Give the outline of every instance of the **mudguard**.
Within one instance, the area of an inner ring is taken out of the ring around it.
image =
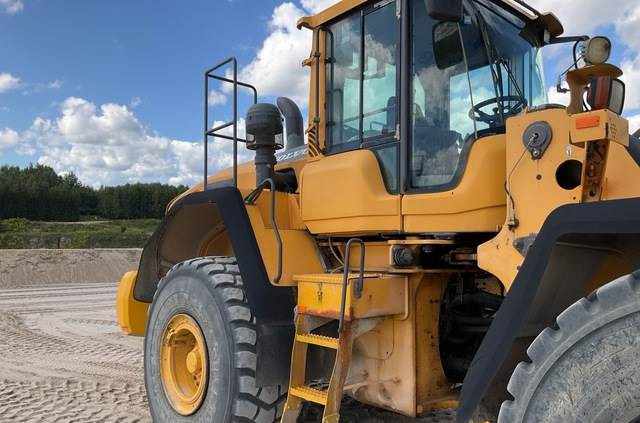
[[[463,384],[456,421],[461,423],[469,420],[489,390],[494,390],[499,382],[498,391],[507,392],[504,380],[497,381],[497,374],[504,371],[507,359],[515,348],[516,340],[534,337],[546,326],[550,325],[559,313],[589,292],[589,283],[594,275],[589,273],[591,264],[580,254],[573,258],[571,270],[576,269],[576,279],[564,268],[565,258],[561,249],[579,248],[594,254],[615,254],[625,257],[632,269],[640,267],[640,198],[567,205],[560,207],[549,215],[535,241],[531,247],[514,282],[473,360]]]
[[[136,300],[148,303],[152,302],[159,281],[163,274],[160,259],[160,248],[167,230],[179,214],[191,207],[208,206],[212,213],[211,219],[221,219],[224,224],[234,252],[243,281],[248,301],[255,317],[258,330],[258,373],[256,377],[259,384],[266,386],[285,383],[288,381],[290,354],[294,336],[293,313],[295,302],[295,296],[291,287],[275,287],[270,282],[240,191],[234,187],[226,186],[193,193],[178,200],[171,208],[145,246],[142,254],[134,290],[134,296]],[[189,258],[196,257],[198,253],[194,251]]]

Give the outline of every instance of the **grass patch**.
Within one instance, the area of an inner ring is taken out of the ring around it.
[[[36,248],[59,249],[115,248],[142,248],[160,222],[156,219],[114,220],[101,221],[85,220],[78,222],[39,222],[18,218],[16,219],[7,219],[0,221],[0,249],[31,249]]]

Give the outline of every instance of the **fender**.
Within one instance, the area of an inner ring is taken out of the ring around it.
[[[613,257],[620,263],[628,263],[623,267],[617,266],[618,276],[629,273],[640,267],[640,198],[567,205],[560,207],[549,215],[526,257],[511,289],[508,293],[473,360],[464,380],[457,415],[457,423],[467,422],[489,392],[500,391],[499,397],[506,399],[506,381],[496,376],[506,373],[508,378],[516,363],[526,358],[516,346],[516,340],[533,338],[545,327],[550,326],[554,320],[565,308],[593,290],[593,271],[598,263],[602,264]],[[611,279],[597,282],[607,283]],[[616,277],[614,273],[606,277]]]
[[[222,220],[233,248],[246,291],[247,299],[255,316],[258,330],[258,373],[256,377],[259,384],[266,386],[288,382],[289,361],[294,335],[293,312],[296,301],[292,287],[275,287],[270,282],[240,191],[234,187],[226,186],[193,193],[178,200],[170,209],[143,249],[134,290],[134,299],[151,304],[159,281],[165,275],[162,267],[160,250],[163,243],[163,239],[182,213],[188,213],[189,209],[206,207],[213,225],[216,220]],[[189,257],[183,257],[180,261],[195,257],[199,254],[194,250]]]

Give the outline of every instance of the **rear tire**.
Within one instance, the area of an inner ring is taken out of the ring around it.
[[[274,423],[279,422],[287,391],[285,386],[257,387],[255,382],[256,370],[256,322],[246,298],[241,277],[235,259],[226,257],[208,257],[190,260],[176,265],[160,282],[150,310],[147,334],[145,338],[145,382],[152,418],[155,423]],[[201,405],[190,415],[178,413],[168,397],[161,370],[161,349],[167,325],[176,315],[186,315],[195,320],[205,339],[207,355],[207,372],[205,392]]]
[[[640,423],[640,336],[640,272],[635,272],[606,285],[572,305],[557,318],[557,328],[546,328],[534,341],[526,351],[532,362],[518,364],[511,378],[507,389],[515,399],[502,403],[497,423]]]

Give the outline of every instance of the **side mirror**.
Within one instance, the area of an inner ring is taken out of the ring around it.
[[[447,22],[459,22],[463,16],[463,11],[462,0],[424,0],[425,2],[427,12],[429,16],[435,20]]]
[[[461,40],[461,35],[458,23],[448,22],[440,22],[433,27],[433,48],[435,61],[438,68],[442,70],[456,65],[460,63],[464,60],[464,52]]]
[[[624,83],[619,79],[608,76],[602,76],[593,78],[589,87],[587,98],[589,104],[593,110],[608,109],[621,116],[624,106],[626,89]]]

